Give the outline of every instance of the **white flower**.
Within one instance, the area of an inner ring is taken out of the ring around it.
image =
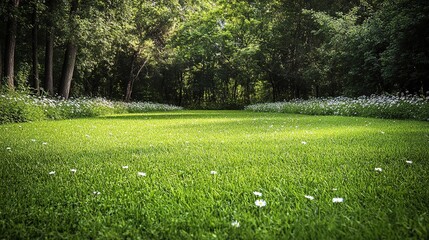
[[[138,172],[137,175],[143,177],[147,176],[146,175],[146,173],[144,172]]]
[[[382,168],[376,168],[373,170],[380,172],[382,172]]]
[[[11,147],[7,147],[6,150],[11,151]]]
[[[94,191],[93,194],[96,195],[100,195],[102,193],[98,191]]]
[[[310,200],[314,200],[314,197],[309,195],[305,195],[304,197]]]
[[[266,206],[267,203],[265,203],[267,202],[261,199],[259,199],[255,201],[255,205],[259,207],[263,207]]]
[[[332,191],[337,191],[338,189],[337,188],[333,188]]]
[[[43,142],[42,145],[47,145],[48,143],[47,142]]]
[[[252,193],[256,196],[257,196],[261,197],[262,195],[262,193],[260,192],[255,191]]]
[[[210,174],[215,175],[217,174],[217,171],[211,171]]]
[[[344,201],[344,199],[342,198],[334,198],[332,199],[333,203],[339,203]]]
[[[232,226],[238,228],[240,225],[240,223],[236,220],[234,220],[231,224]]]
[[[308,143],[304,141],[300,142],[304,145],[306,145]]]
[[[36,139],[31,139],[32,142],[36,142]]]
[[[73,173],[76,173],[77,169],[71,169],[69,170]]]
[[[51,171],[50,173],[49,171],[49,175],[54,175],[55,173],[55,171]]]
[[[407,160],[406,163],[408,164],[412,164],[414,162]]]
[[[130,167],[126,166],[122,166],[123,169],[128,169]]]

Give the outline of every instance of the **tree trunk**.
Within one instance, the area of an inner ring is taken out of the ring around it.
[[[53,64],[54,42],[54,29],[52,21],[52,16],[48,16],[47,22],[46,37],[45,59],[44,84],[45,91],[50,95],[52,96],[54,94],[53,85]],[[47,0],[47,6],[51,14],[53,13],[55,5],[55,0]]]
[[[129,102],[131,100],[131,96],[133,87],[134,71],[134,67],[137,56],[137,53],[134,53],[132,57],[131,66],[131,68],[127,85],[125,98],[125,102]]]
[[[61,81],[60,96],[64,98],[64,99],[68,99],[69,97],[72,79],[74,70],[76,57],[77,53],[77,47],[74,43],[70,42],[69,42],[66,49],[64,62],[62,70]]]
[[[182,106],[183,92],[183,84],[184,86],[183,79],[183,75],[182,71],[180,71],[178,72],[179,86],[179,94],[178,105],[181,106]]]
[[[7,85],[9,89],[13,90],[14,88],[14,68],[15,52],[16,40],[17,26],[17,22],[16,11],[19,5],[19,0],[10,0],[9,3],[10,5],[11,15],[8,21],[7,28],[6,48],[5,57],[5,72],[7,81]]]
[[[53,85],[53,57],[54,47],[53,42],[54,44],[54,38],[53,29],[51,26],[49,31],[49,28],[47,31],[46,40],[45,61],[45,80],[44,82],[45,90],[48,94],[52,96],[54,94]]]
[[[32,68],[31,81],[34,91],[38,96],[40,92],[39,80],[38,63],[38,56],[37,58],[38,53],[37,49],[38,41],[38,29],[37,8],[37,3],[34,3],[34,6],[32,19],[33,23],[32,36],[33,41],[32,42]]]
[[[60,96],[64,98],[64,99],[68,99],[69,97],[71,85],[75,64],[76,57],[77,53],[77,47],[72,38],[74,37],[71,37],[68,41],[65,54],[63,66],[62,70],[61,81]],[[73,20],[72,20],[78,8],[78,0],[73,0],[71,4],[70,15],[70,19],[69,24],[73,25]]]
[[[126,92],[125,101],[128,102],[131,100],[131,96],[133,89],[134,82],[137,80],[141,72],[146,65],[149,59],[146,59],[140,67],[136,74],[134,75],[135,64],[137,60],[138,54],[138,53],[136,50],[133,55],[132,60],[131,69],[129,79],[127,86]]]
[[[271,75],[270,78],[270,84],[272,88],[272,101],[275,102],[277,101],[276,92],[277,94],[276,90],[277,92],[275,81],[273,77]]]
[[[3,45],[1,37],[0,39],[0,90],[2,89],[3,81]]]

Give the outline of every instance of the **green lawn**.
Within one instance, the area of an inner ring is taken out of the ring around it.
[[[237,111],[179,111],[173,112],[119,115],[96,118],[0,125],[0,239],[29,238],[65,238],[86,239],[90,238],[171,239],[398,239],[412,238],[425,239],[429,238],[429,123],[425,122],[330,116],[313,116]],[[266,200],[266,206],[260,208],[254,204],[257,199]],[[332,198],[343,198],[343,202],[334,203]],[[254,191],[260,192],[263,196],[255,196]]]

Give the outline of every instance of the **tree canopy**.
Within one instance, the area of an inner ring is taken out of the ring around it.
[[[56,0],[9,0],[0,2],[0,77],[2,81],[2,89],[27,89],[36,94],[59,95],[65,98],[73,96],[99,96],[111,99],[153,101],[191,107],[222,108],[236,108],[250,103],[314,97],[346,95],[352,96],[409,91],[416,94],[425,95],[429,88],[429,2],[422,0],[342,0],[338,1],[312,0],[273,1],[261,0],[174,0],[170,1],[138,0],[112,0],[108,1]]]

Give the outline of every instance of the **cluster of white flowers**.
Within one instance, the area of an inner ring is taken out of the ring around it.
[[[154,111],[166,111],[181,110],[184,108],[166,104],[160,104],[148,102],[135,102],[129,103],[109,101],[109,100],[102,98],[72,98],[65,100],[59,97],[55,98],[50,98],[43,96],[33,96],[25,94],[4,94],[0,96],[0,116],[3,115],[6,117],[10,114],[23,111],[10,111],[14,108],[33,108],[40,112],[39,116],[37,120],[44,119],[66,119],[80,117],[91,117],[115,113],[138,113]],[[20,117],[18,116],[9,116],[9,118],[1,119],[0,117],[0,123],[5,122],[13,122]],[[17,121],[26,121],[25,119]]]
[[[183,110],[183,108],[181,107],[176,106],[167,104],[163,104],[148,102],[133,102],[129,103],[117,103],[118,106],[122,106],[127,112],[133,113],[137,113],[155,111],[168,111]]]
[[[262,112],[275,112],[294,113],[314,115],[330,115],[353,116],[388,118],[411,119],[424,120],[429,121],[429,97],[421,97],[413,95],[397,94],[399,95],[381,95],[363,96],[356,98],[341,97],[331,98],[315,98],[307,100],[297,99],[289,101],[270,103],[265,103],[250,105],[245,108],[247,110]]]

